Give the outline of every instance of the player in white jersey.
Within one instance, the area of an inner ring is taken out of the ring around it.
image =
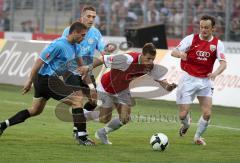
[[[215,28],[215,19],[210,16],[206,15],[201,17],[200,24],[200,34],[193,34],[188,36],[184,38],[176,48],[172,52],[171,56],[181,59],[181,69],[185,72],[180,80],[178,85],[177,96],[176,102],[177,102],[179,109],[179,117],[181,121],[182,125],[179,132],[180,136],[185,135],[187,131],[190,126],[191,119],[189,109],[190,111],[190,104],[192,103],[196,96],[199,102],[202,113],[198,123],[198,127],[194,137],[194,143],[200,145],[206,145],[205,141],[201,137],[201,136],[207,128],[210,119],[212,106],[213,84],[214,79],[226,69],[226,62],[224,52],[224,48],[223,44],[220,40],[213,36],[213,32]],[[218,60],[220,64],[217,69],[213,71],[213,67],[216,59]]]

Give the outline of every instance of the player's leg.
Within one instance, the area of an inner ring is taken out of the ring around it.
[[[41,113],[45,106],[48,99],[49,99],[48,92],[48,87],[46,83],[48,82],[48,77],[47,77],[39,75],[37,76],[36,76],[33,83],[34,85],[34,97],[31,108],[27,109],[25,109],[17,113],[16,114],[5,121],[0,123],[0,134],[2,134],[5,129],[10,126],[18,124],[23,122],[27,119],[32,116],[35,116]]]
[[[81,91],[77,91],[73,93],[65,98],[61,100],[62,102],[71,106],[72,108],[72,115],[74,127],[76,128],[75,137],[77,141],[78,141],[80,145],[85,145],[87,146],[96,144],[93,141],[87,137],[88,135],[86,128],[86,119],[84,115],[83,108],[83,96]]]
[[[22,110],[17,113],[13,116],[6,120],[0,123],[0,136],[6,128],[23,122],[27,119],[33,116],[39,115],[43,110],[46,104],[47,100],[44,98],[34,98],[32,104],[31,108]]]
[[[131,90],[127,89],[119,93],[118,92],[118,96],[115,100],[115,106],[117,109],[119,116],[118,118],[115,118],[117,128],[115,130],[119,129],[122,126],[126,124],[130,121],[131,117],[131,107],[135,105],[135,101],[131,96],[130,91]]]
[[[195,134],[194,139],[195,144],[202,145],[206,145],[205,141],[201,138],[202,135],[206,130],[208,126],[211,115],[212,102],[212,98],[210,97],[198,96],[198,98],[200,105],[202,113],[202,115],[199,120],[198,122],[198,126]]]
[[[130,121],[131,117],[131,107],[127,105],[123,104],[125,105],[121,105],[120,107],[119,118],[122,124],[124,125],[128,123]]]
[[[103,144],[112,144],[108,139],[107,134],[110,130],[114,130],[111,128],[115,128],[114,126],[115,124],[113,123],[108,123],[111,119],[112,117],[113,98],[110,94],[104,92],[100,92],[99,90],[98,95],[98,108],[100,112],[99,117],[99,122],[103,123],[107,124],[105,125],[105,127],[101,128],[96,131],[95,136],[98,140],[99,138]]]
[[[82,79],[80,79],[80,83],[81,89],[86,97],[88,98],[88,101],[85,103],[83,108],[87,110],[88,111],[92,111],[96,108],[97,104],[97,97],[96,84],[95,79],[93,75],[91,75],[89,80],[91,80],[93,84],[91,89]]]
[[[112,98],[113,102],[114,100],[115,105],[117,108],[118,114],[119,112],[119,117],[114,118],[102,129],[101,130],[102,135],[106,135],[110,133],[111,132],[118,130],[120,128],[125,124],[129,122],[130,118],[131,109],[130,106],[132,106],[134,104],[130,94],[130,91],[127,89],[123,91],[119,93],[118,93],[117,97],[115,94]],[[109,143],[104,143],[108,141],[101,141],[105,144],[111,144]],[[106,136],[105,136],[106,138],[108,137]]]
[[[213,82],[210,80],[206,78],[207,79],[202,79],[198,82],[201,86],[201,90],[200,88],[197,92],[197,97],[201,108],[202,114],[198,122],[198,126],[195,134],[194,139],[195,144],[202,145],[206,145],[205,141],[201,137],[201,136],[205,131],[206,130],[209,123],[210,117],[211,116],[212,104],[213,88]]]
[[[176,103],[178,104],[179,112],[179,118],[181,122],[182,125],[179,130],[179,134],[180,136],[184,136],[189,128],[190,126],[191,119],[190,114],[190,105],[195,97],[195,90],[196,92],[195,86],[196,88],[195,83],[196,83],[193,78],[186,74],[185,73],[179,82],[177,90],[176,99]]]
[[[113,99],[119,115],[119,117],[114,118],[108,123],[106,132],[108,133],[112,132],[118,129],[129,122],[130,121],[131,107],[132,106],[135,104],[134,100],[131,96],[129,89],[125,89],[127,90],[124,90],[119,93],[118,93],[117,97],[114,97]]]
[[[113,118],[110,122],[106,124],[104,128],[99,129],[96,133],[96,138],[97,138],[101,140],[103,144],[112,144],[108,139],[108,134],[115,131],[119,129],[124,125],[128,123],[130,120],[130,118],[131,108],[127,105],[118,104],[119,116],[120,117],[117,117]],[[107,122],[110,118],[108,118],[103,122]],[[108,112],[107,114],[109,114]]]
[[[65,103],[71,105],[72,109],[72,114],[74,129],[73,127],[73,132],[74,136],[79,143],[79,144],[84,145],[94,145],[95,143],[86,136],[88,136],[86,124],[86,119],[84,115],[83,106],[83,99],[85,92],[83,91],[88,91],[86,87],[82,81],[81,76],[72,74],[71,74],[65,79],[65,83],[70,87],[72,87],[72,90],[76,92],[61,100]]]
[[[104,144],[112,144],[109,140],[107,134],[111,128],[113,126],[108,124],[104,127],[99,129],[95,132],[95,137],[100,140]],[[100,114],[99,115],[99,122],[104,123],[106,124],[107,123],[111,120],[112,114],[112,107],[105,108],[101,107],[99,107]]]
[[[190,109],[190,104],[180,104],[178,105],[179,109],[179,118],[181,122],[182,125],[179,131],[179,135],[182,136],[184,136],[187,132],[188,128],[189,129],[191,122]]]

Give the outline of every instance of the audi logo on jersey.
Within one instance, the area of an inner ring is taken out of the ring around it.
[[[210,56],[210,53],[205,51],[197,51],[196,54],[198,56],[197,59],[203,61],[207,61]]]
[[[197,51],[196,54],[197,56],[202,57],[209,58],[210,57],[210,53],[209,52],[201,51]]]

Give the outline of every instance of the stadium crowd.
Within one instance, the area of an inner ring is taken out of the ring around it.
[[[101,31],[103,35],[107,34],[108,28],[111,36],[122,36],[126,27],[132,27],[156,24],[165,24],[167,27],[167,36],[173,38],[181,38],[185,34],[189,34],[197,31],[198,29],[197,22],[203,14],[208,14],[217,17],[217,31],[216,35],[222,39],[224,39],[224,35],[225,29],[227,0],[188,0],[188,4],[187,11],[184,9],[184,0],[146,0],[148,1],[140,0],[117,0],[113,1],[105,0],[94,1],[88,0],[52,0],[47,2],[46,10],[55,10],[59,12],[73,12],[72,18],[68,18],[70,23],[79,17],[79,11],[87,4],[95,6],[98,12],[98,16],[95,24]],[[236,41],[240,40],[240,0],[232,0],[232,4],[230,8],[230,21],[229,34],[230,40]],[[0,15],[0,30],[9,30],[9,16],[10,2],[9,0],[5,0],[2,9],[3,10]],[[33,9],[35,5],[33,0],[15,0],[15,9]],[[25,30],[26,22],[30,22],[30,20],[24,20],[21,24],[23,32]],[[183,25],[184,20],[187,23],[187,26],[184,33]],[[183,12],[187,12],[188,18],[186,21]],[[73,2],[78,5],[74,7]],[[39,27],[35,27],[35,29],[39,29]]]

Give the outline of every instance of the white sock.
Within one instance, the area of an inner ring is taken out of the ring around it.
[[[185,129],[190,127],[190,113],[188,113],[185,118],[186,119],[181,120],[181,122],[183,125],[183,126]]]
[[[120,120],[119,118],[115,118],[113,119],[104,127],[106,132],[107,133],[112,132],[120,128],[123,124]]]
[[[5,120],[6,126],[9,127],[10,125],[9,120]]]
[[[99,116],[100,112],[98,111],[86,111],[84,108],[85,112],[84,110],[84,115],[87,121],[94,120],[92,121],[99,122]]]
[[[198,122],[198,127],[195,134],[195,138],[200,138],[203,133],[204,133],[207,128],[208,124],[209,124],[208,121],[204,120],[203,117],[204,116],[201,116]]]

